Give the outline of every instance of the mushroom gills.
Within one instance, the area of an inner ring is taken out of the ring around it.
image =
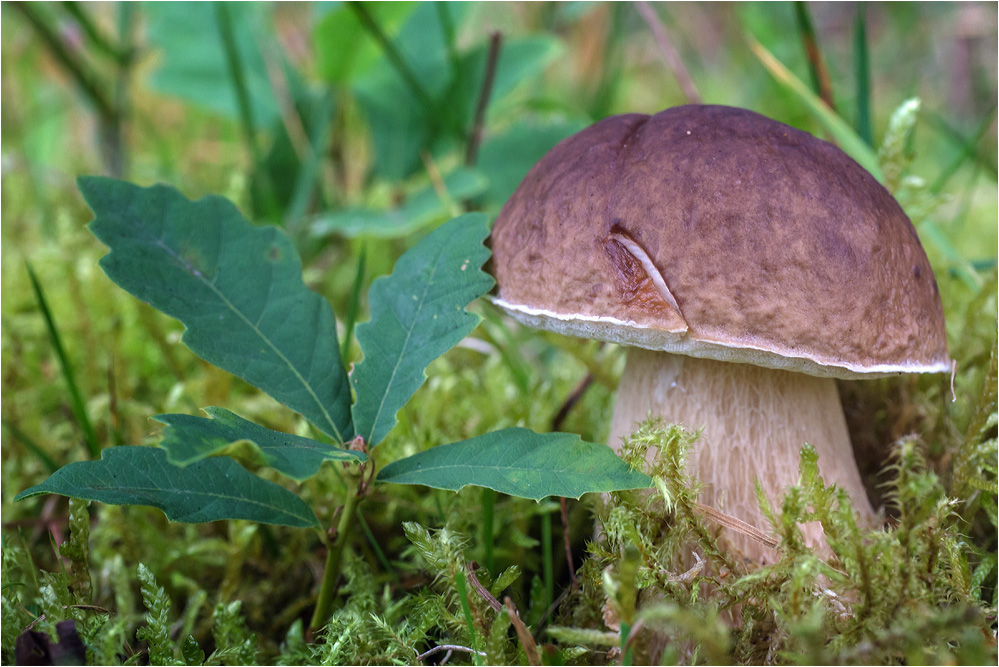
[[[610,233],[604,240],[605,247],[620,276],[635,276],[637,272],[628,267],[621,266],[621,262],[617,260],[617,254],[606,245],[613,242],[623,249],[631,259],[638,264],[641,272],[651,283],[655,291],[680,319],[683,323],[685,331],[690,329],[689,324],[683,314],[675,298],[661,273],[643,247],[622,231],[618,230]],[[628,291],[638,291],[638,285],[627,285]]]

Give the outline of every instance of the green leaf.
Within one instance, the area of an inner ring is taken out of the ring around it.
[[[101,461],[75,462],[63,467],[44,482],[17,494],[15,501],[41,494],[52,493],[116,505],[145,505],[159,508],[173,521],[193,523],[232,519],[243,519],[264,523],[299,527],[318,526],[316,517],[304,502],[288,490],[252,475],[233,460],[225,457],[207,459],[181,469],[167,462],[167,453],[164,449],[135,446],[122,446],[103,449]]]
[[[369,128],[375,154],[373,169],[380,178],[391,181],[402,180],[422,168],[421,151],[428,149],[434,137],[448,125],[444,117],[431,111],[388,59],[384,57],[351,82],[351,87]],[[399,56],[433,102],[437,102],[446,91],[452,79],[448,57],[447,42],[435,4],[426,2],[417,4],[391,41]],[[467,9],[460,3],[447,3],[446,8],[455,24],[459,24]]]
[[[323,17],[314,30],[314,40],[319,70],[324,79],[336,83],[343,83],[364,73],[371,68],[382,54],[378,45],[349,6],[343,4]],[[416,3],[406,2],[367,2],[367,9],[385,32],[390,35],[396,33],[401,25],[416,7]]]
[[[219,407],[205,407],[203,411],[211,417],[205,418],[182,414],[161,414],[152,418],[167,425],[160,446],[167,450],[169,463],[180,466],[186,466],[203,459],[225,453],[238,443],[248,442],[255,446],[263,456],[265,464],[295,480],[301,481],[317,473],[322,463],[327,460],[365,462],[368,456],[360,452],[342,449],[308,438],[267,429]]]
[[[487,176],[489,186],[484,198],[490,206],[498,210],[512,194],[534,164],[559,142],[583,129],[585,124],[578,121],[519,120],[511,125],[504,133],[486,138],[480,151],[478,166]]]
[[[799,98],[810,112],[822,125],[837,143],[839,147],[872,175],[880,182],[884,180],[875,152],[847,123],[831,109],[782,63],[778,60],[761,44],[747,33],[747,40],[752,51],[775,79]]]
[[[329,303],[303,285],[300,261],[290,240],[277,228],[252,226],[227,199],[213,195],[191,203],[175,189],[162,185],[145,188],[102,177],[81,177],[77,183],[96,216],[89,229],[112,250],[99,262],[105,273],[123,289],[186,324],[183,342],[200,357],[248,381],[311,420],[319,429],[343,443],[353,436],[349,413],[350,391],[339,355],[335,323]]]
[[[378,476],[378,481],[405,484],[418,484],[436,488],[456,491],[468,485],[483,486],[509,495],[537,500],[550,496],[577,498],[585,493],[604,492],[649,487],[653,481],[647,475],[633,470],[607,446],[583,441],[577,435],[564,433],[539,434],[525,428],[508,428],[456,443],[440,446],[387,465]]]
[[[357,338],[365,357],[354,369],[351,378],[357,397],[352,412],[357,434],[363,436],[369,447],[376,446],[396,424],[396,414],[424,382],[426,366],[456,344],[479,325],[481,317],[466,311],[466,305],[492,288],[494,280],[480,269],[490,255],[482,243],[489,232],[488,219],[484,214],[466,214],[445,223],[399,259],[391,276],[378,278],[370,289],[371,320],[357,327]]]
[[[149,42],[152,48],[160,53],[160,63],[150,79],[154,90],[185,99],[199,106],[238,119],[238,104],[220,36],[216,6],[207,2],[171,2],[167,3],[146,3],[143,7],[143,16],[148,27]],[[267,74],[266,65],[258,45],[258,37],[270,34],[266,28],[268,9],[262,5],[246,5],[233,13],[234,35],[239,55],[243,63],[254,117],[261,126],[269,126],[279,118],[279,110]]]
[[[444,187],[447,196],[443,199],[432,184],[408,197],[400,208],[388,211],[366,208],[353,208],[327,213],[314,222],[311,231],[313,236],[320,237],[332,234],[338,234],[348,237],[367,236],[379,238],[397,238],[409,235],[415,231],[436,221],[446,218],[451,207],[455,201],[471,198],[482,194],[488,188],[488,181],[482,173],[474,169],[458,168],[444,179]]]

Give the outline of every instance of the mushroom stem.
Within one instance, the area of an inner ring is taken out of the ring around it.
[[[801,446],[807,442],[816,448],[823,481],[844,487],[862,516],[874,517],[857,467],[835,381],[803,374],[652,351],[629,347],[626,367],[620,383],[610,434],[610,445],[619,451],[622,440],[651,414],[693,430],[703,429],[689,457],[688,470],[704,483],[700,502],[766,531],[771,528],[759,509],[754,483],[757,479],[776,511],[784,490],[798,481]],[[749,562],[772,563],[777,554],[747,536],[724,530],[723,539]],[[818,523],[802,526],[808,545],[819,546],[824,543]]]

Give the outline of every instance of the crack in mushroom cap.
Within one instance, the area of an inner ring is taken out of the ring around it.
[[[690,104],[650,116],[631,114],[608,118],[560,142],[533,167],[499,214],[492,232],[493,270],[499,289],[494,301],[521,322],[543,329],[648,348],[840,378],[873,377],[910,372],[950,371],[939,291],[930,265],[909,219],[885,188],[840,149],[809,134],[743,109]]]

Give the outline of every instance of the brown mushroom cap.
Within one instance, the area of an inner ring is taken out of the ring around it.
[[[943,314],[934,275],[911,222],[886,189],[840,149],[809,134],[746,110],[721,106],[690,105],[668,109],[653,116],[633,114],[610,117],[562,141],[533,167],[501,212],[492,231],[493,265],[499,291],[494,301],[523,323],[557,332],[690,355],[800,371],[814,375],[845,378],[950,370]]]

